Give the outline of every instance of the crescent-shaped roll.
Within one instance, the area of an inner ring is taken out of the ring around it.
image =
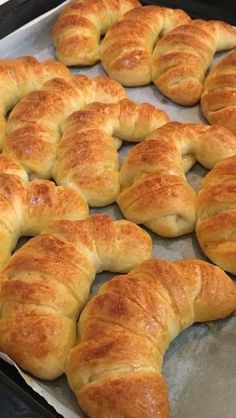
[[[133,8],[142,6],[139,1],[135,0],[75,0],[65,7],[60,15],[53,28],[52,34],[53,42],[55,46],[57,58],[66,65],[91,65],[96,63],[100,58],[100,40],[104,35],[110,26],[115,22],[121,19],[124,13]]]
[[[236,275],[236,156],[232,156],[221,161],[210,171],[204,179],[201,189],[198,195],[197,214],[196,232],[199,243],[204,252],[210,260],[224,269]]]
[[[210,321],[226,317],[236,310],[236,287],[232,280],[219,268],[203,261],[192,259],[173,262],[155,259],[144,262],[126,275],[116,276],[100,288],[98,294],[88,302],[79,319],[77,344],[69,353],[66,372],[69,383],[81,407],[89,418],[158,418],[170,418],[170,413],[166,384],[161,373],[163,357],[170,343],[180,332],[196,322]]]
[[[49,223],[58,219],[65,219],[72,220],[83,219],[88,216],[88,207],[87,203],[78,191],[63,187],[58,187],[51,181],[38,179],[28,182],[28,177],[26,172],[20,165],[3,155],[0,155],[0,234],[1,238],[0,243],[0,269],[7,262],[18,241],[21,236],[33,236],[39,234]]]
[[[175,102],[182,105],[194,105],[200,100],[205,76],[207,70],[211,64],[215,53],[218,51],[227,50],[236,47],[236,30],[233,26],[221,21],[212,21],[194,20],[187,24],[178,26],[161,39],[157,44],[153,52],[152,75],[152,80],[160,91],[169,98]]]
[[[221,60],[210,72],[204,84],[203,92],[201,98],[201,109],[207,120],[211,123],[216,123],[230,129],[236,136],[236,51],[234,51]]]
[[[101,45],[101,56],[102,64],[110,77],[115,79],[125,86],[136,86],[148,84],[152,81],[152,55],[153,49],[160,36],[168,32],[175,27],[180,24],[188,23],[191,19],[183,10],[166,8],[157,6],[145,6],[145,7],[134,9],[125,14],[124,18],[119,22],[113,25],[107,33]]]
[[[7,114],[16,104],[20,99],[30,92],[39,89],[48,80],[52,78],[59,77],[69,79],[71,75],[67,68],[57,61],[51,60],[40,62],[33,56],[26,56],[24,57],[20,57],[16,59],[10,59],[0,60],[0,90],[1,94],[0,99],[0,147],[1,149],[5,138],[5,130],[6,120],[5,118]]]
[[[34,91],[25,96],[15,107],[11,113],[7,125],[7,137],[2,152],[21,164],[32,177],[51,178],[52,170],[56,157],[56,151],[58,142],[61,138],[61,123],[73,112],[94,101],[109,102],[115,102],[120,100],[126,96],[126,92],[120,84],[115,81],[105,77],[100,76],[93,79],[90,79],[84,75],[77,75],[68,80],[60,78],[56,78],[49,81],[44,84],[41,90]]]
[[[141,143],[134,146],[128,154],[121,168],[119,177],[121,186],[121,192],[117,201],[124,217],[138,224],[143,224],[159,235],[166,237],[175,237],[194,231],[196,218],[196,193],[188,183],[185,177],[185,172],[189,169],[198,161],[205,167],[210,169],[222,159],[236,154],[236,138],[231,132],[224,128],[216,125],[210,126],[198,124],[186,124],[175,122],[169,122],[156,130]]]
[[[93,103],[69,116],[62,126],[63,136],[58,146],[56,162],[53,168],[53,176],[57,184],[72,188],[80,191],[90,206],[104,206],[116,201],[120,188],[118,175],[119,167],[119,158],[117,150],[121,144],[123,140],[134,142],[138,142],[144,140],[146,136],[159,127],[167,123],[169,119],[166,113],[147,103],[139,104],[127,99],[122,100],[113,104],[97,103]]]
[[[74,345],[76,341],[76,322],[79,314],[88,299],[90,288],[97,272],[105,270],[117,272],[127,272],[133,268],[140,262],[151,257],[152,249],[152,241],[148,234],[136,225],[124,220],[114,221],[108,215],[94,215],[82,221],[71,221],[61,220],[51,225],[40,235],[31,239],[13,255],[1,274],[0,289],[1,314],[0,319],[0,350],[8,355],[22,368],[39,378],[51,380],[62,374],[65,369],[65,364],[69,351]]]

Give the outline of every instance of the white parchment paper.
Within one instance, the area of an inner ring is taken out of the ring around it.
[[[236,380],[236,316],[207,325],[197,324],[187,330],[174,340],[165,356],[163,372],[168,385],[172,412],[172,418],[236,418],[236,398],[235,394]],[[52,26],[59,12],[66,2],[55,9],[36,19],[0,41],[0,59],[8,57],[16,57],[22,55],[33,55],[40,59],[55,58],[50,36]],[[64,418],[85,418],[68,386],[64,376],[51,383],[40,381],[24,373],[15,365],[27,384],[47,400]],[[202,116],[198,106],[188,108],[178,106],[162,96],[153,85],[140,88],[127,89],[129,97],[138,102],[149,102],[167,112],[172,120],[184,122],[205,122]],[[193,257],[205,259],[199,247],[194,234],[175,239],[163,239],[151,233],[154,244],[154,256],[172,260]],[[191,184],[197,189],[206,171],[197,164],[187,176]],[[118,219],[122,217],[116,204],[105,208],[89,210],[91,213],[104,212],[111,214],[113,218]],[[91,68],[79,69],[73,69],[73,73],[83,72],[90,76],[94,76],[105,73],[99,64]],[[109,278],[111,274],[106,273],[98,275],[93,286],[91,294],[95,293],[101,284]],[[121,162],[130,146],[124,145],[120,152]],[[2,353],[1,357],[7,361],[11,361]],[[218,54],[214,62],[218,61],[222,54]]]

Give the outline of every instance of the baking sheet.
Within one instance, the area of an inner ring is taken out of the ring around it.
[[[236,316],[231,318],[206,325],[198,324],[193,326],[184,332],[172,342],[165,356],[163,373],[167,381],[172,412],[172,418],[236,418],[236,398],[235,394],[236,376]],[[65,3],[55,9],[36,19],[0,41],[0,58],[15,57],[22,55],[33,55],[41,60],[55,57],[50,35],[52,26],[60,10],[64,7]],[[85,418],[66,382],[65,375],[51,383],[43,382],[29,376],[17,368],[19,372],[30,386],[47,400],[62,415],[66,418]],[[188,108],[175,105],[161,95],[153,85],[140,88],[127,89],[129,97],[138,102],[149,102],[167,112],[172,120],[184,122],[205,122],[198,107],[199,106]],[[173,260],[192,257],[205,259],[199,247],[194,234],[175,239],[163,239],[151,233],[154,243],[154,257]],[[189,181],[197,190],[206,170],[197,164],[187,176]],[[105,208],[91,209],[90,213],[100,213],[105,212],[111,214],[114,219],[123,218],[116,204]],[[85,73],[90,76],[105,74],[100,64],[91,68],[79,69],[73,69],[73,72]],[[100,285],[112,276],[109,272],[97,276],[93,286],[91,294],[95,294]],[[125,143],[120,152],[120,157],[122,162],[130,146]],[[218,61],[222,54],[218,54],[214,62]],[[10,361],[7,356],[1,355],[6,361]]]

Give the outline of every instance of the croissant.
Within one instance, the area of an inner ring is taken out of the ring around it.
[[[128,154],[121,168],[119,178],[121,186],[121,192],[117,200],[119,207],[126,218],[138,224],[143,224],[159,235],[166,237],[176,237],[194,231],[196,218],[196,193],[187,182],[184,173],[188,170],[198,161],[205,167],[209,169],[224,158],[236,154],[236,139],[232,133],[226,129],[216,125],[210,126],[198,124],[184,124],[176,122],[169,122],[155,131],[143,142],[134,146]]]
[[[96,63],[100,58],[100,39],[106,32],[109,27],[115,22],[121,19],[122,15],[129,10],[136,7],[140,7],[142,5],[136,0],[76,0],[67,5],[59,17],[53,28],[52,34],[53,42],[55,46],[58,59],[67,65],[90,65]]]
[[[7,114],[23,96],[32,91],[38,89],[48,80],[55,77],[60,77],[68,79],[72,76],[66,67],[57,61],[53,60],[39,62],[34,56],[27,56],[14,59],[10,59],[0,60],[0,89],[1,93],[0,102],[0,147],[1,149],[5,138],[5,130],[6,120],[5,118]]]
[[[207,120],[211,123],[216,123],[230,129],[236,135],[236,61],[236,50],[222,59],[209,74],[204,84],[203,92],[201,98],[201,109]]]
[[[182,105],[194,105],[199,101],[201,96],[205,74],[212,62],[215,52],[230,49],[236,47],[236,29],[227,23],[220,21],[212,21],[194,20],[187,24],[179,26],[171,31],[158,42],[153,52],[152,73],[152,79],[154,83],[162,93],[175,102]]]
[[[160,36],[168,32],[176,26],[180,24],[188,23],[191,19],[185,12],[179,9],[173,9],[156,6],[144,6],[146,7],[134,9],[125,14],[124,18],[109,29],[101,45],[101,54],[102,64],[109,75],[125,86],[136,86],[148,84],[152,81],[152,55],[153,49]]]
[[[90,79],[84,75],[77,75],[69,80],[58,78],[53,79],[45,83],[41,89],[28,94],[15,107],[11,113],[7,125],[7,137],[3,149],[4,154],[17,161],[34,177],[51,178],[52,168],[55,161],[57,144],[61,137],[60,127],[62,122],[73,112],[93,101],[110,102],[116,102],[127,96],[122,86],[107,77],[98,77]]]
[[[50,380],[55,378],[64,372],[67,355],[75,343],[76,339],[76,321],[81,310],[87,300],[90,288],[96,273],[105,270],[117,272],[126,272],[135,267],[138,263],[151,257],[152,245],[151,239],[147,233],[136,225],[124,220],[112,221],[111,217],[106,215],[96,215],[81,221],[58,221],[46,228],[42,234],[31,239],[13,255],[1,274],[1,281],[0,300],[2,305],[0,323],[0,349],[11,357],[19,366],[40,378]]]
[[[202,91],[202,84],[207,70],[212,62],[215,52],[236,47],[236,30],[230,25],[221,21],[190,20],[189,16],[181,10],[177,10],[152,6],[132,10],[125,15],[122,21],[115,24],[109,29],[102,43],[102,64],[109,75],[124,85],[129,86],[145,85],[152,81],[162,93],[175,102],[184,105],[193,105],[199,101]],[[162,37],[159,41],[160,34]]]
[[[207,256],[212,261],[224,269],[236,275],[236,244],[235,240],[236,234],[236,162],[236,156],[232,156],[221,161],[215,166],[205,178],[198,196],[196,232],[198,240],[202,249]]]
[[[0,212],[1,216],[0,233],[1,238],[0,245],[0,267],[2,268],[9,258],[20,236],[32,236],[38,234],[45,228],[48,223],[61,218],[72,220],[86,218],[88,215],[88,208],[87,203],[78,191],[62,187],[58,187],[51,181],[36,179],[29,183],[27,173],[20,165],[3,155],[0,155]]]
[[[150,260],[144,262],[126,275],[116,276],[100,288],[98,294],[88,302],[80,317],[78,325],[78,343],[69,353],[66,372],[69,383],[78,400],[81,407],[90,418],[158,418],[169,418],[169,405],[166,385],[161,370],[164,354],[169,344],[180,332],[196,322],[210,321],[226,317],[236,310],[236,287],[232,280],[219,268],[199,260],[190,259],[173,262],[162,260]]]
[[[128,99],[124,99],[114,104],[94,103],[87,106],[84,110],[78,111],[69,116],[62,126],[63,135],[57,150],[57,156],[55,164],[53,168],[53,176],[58,184],[75,189],[80,191],[90,206],[102,206],[107,205],[115,201],[119,193],[119,181],[118,177],[119,161],[117,150],[121,144],[121,140],[132,141],[141,141],[151,132],[168,121],[168,116],[162,111],[157,109],[151,105],[146,103],[142,104],[137,104]]]

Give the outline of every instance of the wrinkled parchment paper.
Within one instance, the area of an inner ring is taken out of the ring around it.
[[[167,381],[172,412],[172,418],[236,418],[236,397],[235,393],[236,381],[236,316],[207,325],[197,324],[185,331],[171,343],[170,347],[165,356],[163,373]],[[54,51],[50,37],[51,28],[59,12],[66,2],[64,4],[36,19],[0,41],[0,59],[8,57],[16,57],[22,55],[33,55],[40,59],[54,58]],[[24,373],[15,365],[27,384],[47,400],[64,418],[85,418],[67,384],[65,375],[51,383],[40,381]],[[184,122],[205,122],[202,116],[198,106],[188,108],[178,106],[162,96],[153,85],[139,88],[127,89],[129,97],[138,102],[149,102],[167,112],[172,120]],[[205,259],[199,247],[194,234],[176,239],[165,239],[158,237],[151,233],[154,243],[154,257],[173,260],[192,257]],[[198,190],[202,177],[207,171],[197,164],[187,176],[190,183]],[[91,213],[105,212],[111,214],[114,219],[123,218],[116,204],[105,208],[97,209],[91,209]],[[83,72],[90,76],[105,74],[100,64],[91,68],[79,69],[73,69],[73,72]],[[113,275],[106,273],[98,275],[93,286],[91,294],[94,294],[102,283]],[[125,144],[119,153],[122,162],[130,146]],[[1,357],[12,363],[8,357],[2,353]],[[221,58],[222,54],[218,54],[214,64]]]

